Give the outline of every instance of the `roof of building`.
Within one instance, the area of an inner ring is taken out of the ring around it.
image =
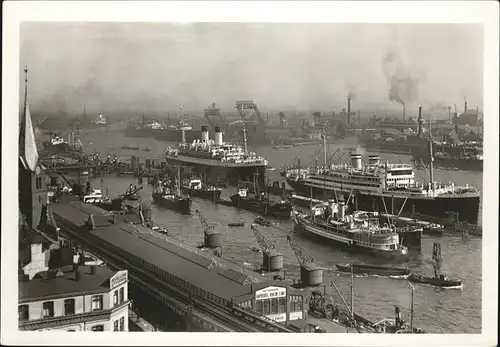
[[[154,264],[165,271],[190,283],[195,286],[227,300],[237,300],[247,294],[251,293],[251,285],[256,289],[269,285],[287,286],[287,283],[274,280],[209,253],[159,234],[155,234],[149,229],[141,225],[132,225],[126,223],[97,227],[91,232],[96,236],[128,253],[135,255],[148,262]],[[59,205],[53,207],[54,214],[81,221],[85,219],[84,212],[76,209],[74,205]]]
[[[90,266],[79,266],[80,277],[78,281],[75,280],[75,274],[73,270],[64,272],[62,276],[57,276],[54,278],[49,279],[46,272],[42,272],[36,275],[31,281],[19,281],[19,299],[20,303],[25,302],[54,299],[60,297],[67,297],[86,294],[99,293],[109,291],[109,279],[116,273],[105,267],[95,267],[95,274],[90,274]]]

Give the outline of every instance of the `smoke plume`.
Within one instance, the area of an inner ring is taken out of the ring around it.
[[[394,101],[403,105],[408,102],[411,102],[416,100],[418,93],[418,78],[410,73],[407,66],[403,62],[401,58],[397,52],[390,52],[383,58],[383,68],[384,74],[389,84],[389,100]]]

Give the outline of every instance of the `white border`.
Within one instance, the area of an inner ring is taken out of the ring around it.
[[[118,344],[129,345],[284,345],[404,345],[417,344],[422,346],[435,345],[496,345],[497,312],[498,218],[498,61],[498,6],[496,2],[454,2],[450,1],[436,2],[294,2],[147,2],[79,2],[75,1],[35,2],[10,1],[3,4],[3,29],[2,162],[2,239],[1,344],[98,345]],[[373,335],[315,334],[289,335],[265,334],[207,334],[197,333],[161,334],[157,333],[125,334],[102,333],[98,334],[72,333],[17,333],[17,273],[15,266],[17,243],[17,208],[14,202],[17,197],[17,144],[20,64],[19,59],[19,23],[23,21],[107,21],[130,22],[165,21],[188,22],[280,22],[437,23],[483,23],[485,31],[484,108],[485,115],[485,157],[483,185],[491,194],[484,194],[483,212],[484,217],[482,293],[483,303],[482,321],[483,331],[481,335],[423,335],[419,336],[387,335]]]

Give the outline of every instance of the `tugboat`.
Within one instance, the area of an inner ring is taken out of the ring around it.
[[[417,283],[428,284],[439,287],[444,288],[462,288],[462,281],[459,279],[449,279],[445,274],[439,274],[442,262],[441,251],[441,247],[440,243],[434,243],[433,248],[433,259],[434,273],[434,277],[428,277],[421,275],[413,274],[408,277],[408,281]]]
[[[168,182],[158,182],[158,186],[152,193],[154,202],[161,206],[186,214],[190,213],[191,199],[187,197],[180,196],[179,192],[176,194],[173,189],[168,186]]]
[[[248,189],[244,188],[245,189],[239,189],[238,193],[234,194],[230,196],[233,206],[240,208],[249,210],[266,216],[283,217],[290,217],[292,210],[292,205],[290,202],[283,200],[280,202],[273,202],[263,193],[259,196],[256,195],[251,198],[248,194]]]
[[[339,272],[347,273],[351,273],[351,270],[355,274],[375,275],[380,276],[391,276],[404,277],[409,276],[411,272],[408,268],[404,268],[388,267],[372,265],[358,264],[346,264],[342,265],[340,264],[336,264],[336,267]]]
[[[197,197],[214,201],[219,201],[222,193],[222,189],[217,187],[211,186],[203,186],[201,179],[197,178],[192,178],[185,181],[182,188],[183,192],[188,194],[192,197]]]

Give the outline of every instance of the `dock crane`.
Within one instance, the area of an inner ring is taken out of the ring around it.
[[[221,236],[220,232],[215,231],[215,227],[213,224],[209,224],[207,220],[203,214],[199,210],[195,210],[198,216],[204,232],[204,241],[202,247],[212,248],[212,249],[221,247]],[[220,252],[219,255],[220,257],[222,252]]]
[[[298,244],[294,242],[290,236],[287,236],[287,239],[300,264],[300,281],[303,286],[317,286],[322,284],[323,280],[323,269],[318,266],[315,262],[312,256],[306,253]]]
[[[262,270],[267,271],[278,271],[283,269],[283,255],[278,252],[275,245],[261,233],[257,229],[253,223],[250,228],[253,232],[262,251],[263,257]]]
[[[238,112],[238,113],[244,122],[248,121],[247,120],[244,114],[246,110],[253,110],[256,116],[258,124],[264,128],[268,127],[266,122],[261,115],[256,103],[252,101],[237,101],[236,104],[236,108]]]

